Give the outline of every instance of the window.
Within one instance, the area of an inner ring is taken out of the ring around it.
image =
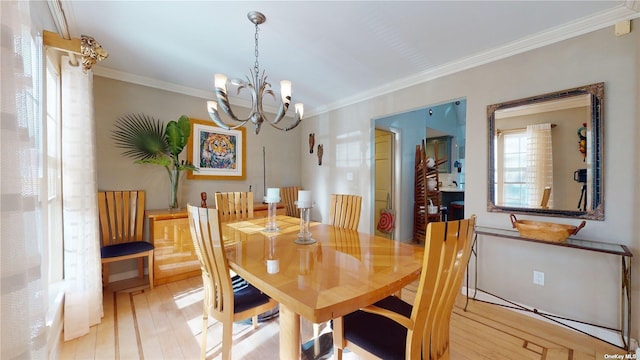
[[[511,207],[523,207],[527,205],[527,187],[526,183],[527,167],[527,137],[526,130],[519,131],[506,131],[499,134],[496,142],[498,145],[498,150],[496,158],[496,173],[497,184],[502,184],[501,187],[496,184],[496,193],[498,196],[498,204]]]
[[[49,57],[47,61],[45,90],[46,94],[45,103],[45,124],[44,128],[46,144],[44,148],[43,180],[47,190],[43,193],[43,199],[46,203],[47,234],[46,238],[48,270],[48,280],[50,284],[63,280],[63,255],[62,220],[61,177],[61,141],[60,106],[60,75],[56,65]]]

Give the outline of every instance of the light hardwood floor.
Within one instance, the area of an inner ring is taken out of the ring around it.
[[[92,327],[90,333],[78,339],[64,343],[61,352],[61,359],[198,359],[199,355],[202,318],[202,283],[199,276],[155,287],[153,291],[132,289],[126,283],[112,285],[104,291],[104,317],[101,324]],[[562,359],[566,360],[605,359],[605,354],[626,354],[623,350],[586,335],[496,306],[472,301],[466,312],[461,308],[464,298],[460,297],[452,315],[451,324],[451,359],[471,360],[482,359]],[[248,324],[234,324],[233,335],[233,359],[278,359],[278,318],[263,323],[255,330]],[[215,321],[209,320],[207,359],[220,359],[221,325]],[[303,320],[302,327],[302,338],[307,340],[312,337],[312,325]],[[402,296],[410,302],[416,286],[411,285],[403,290]],[[302,352],[306,359],[313,358],[313,347]],[[324,326],[322,339],[330,340],[329,328]],[[358,359],[353,353],[345,353],[344,359]],[[332,359],[329,354],[319,358]],[[124,290],[118,286],[130,288]]]

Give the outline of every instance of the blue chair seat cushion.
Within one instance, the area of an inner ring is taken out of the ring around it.
[[[123,256],[135,254],[155,249],[154,248],[154,245],[148,242],[144,241],[137,241],[135,242],[123,243],[105,246],[101,247],[101,258],[110,258]]]
[[[252,308],[258,306],[265,304],[269,302],[270,298],[252,285],[245,281],[243,281],[243,286],[234,288],[234,313],[238,313]],[[243,280],[245,279],[239,278]]]
[[[374,355],[383,359],[405,359],[407,329],[403,326],[392,320],[383,316],[358,310],[343,317],[344,331],[344,336],[347,340],[356,344]],[[387,309],[407,317],[411,317],[412,306],[395,296],[390,296],[381,300],[373,305]]]

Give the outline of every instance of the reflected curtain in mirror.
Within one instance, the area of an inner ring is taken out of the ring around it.
[[[553,149],[551,131],[552,127],[550,123],[527,125],[527,179],[526,183],[527,187],[527,207],[534,207],[541,203],[545,187],[552,187],[553,183]],[[553,204],[551,197],[546,204],[552,208]]]

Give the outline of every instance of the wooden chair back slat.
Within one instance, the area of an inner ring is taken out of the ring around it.
[[[100,230],[102,246],[112,245],[143,240],[143,235],[145,191],[98,191],[98,203]]]
[[[456,298],[460,290],[466,269],[466,265],[470,257],[474,239],[476,216],[472,215],[468,220],[462,220],[458,222],[452,222],[458,226],[451,226],[447,228],[446,238],[457,243],[453,264],[451,264],[450,269],[446,274],[445,286],[438,302],[437,309],[431,323],[431,340],[430,349],[431,359],[449,359],[449,342],[450,320]]]
[[[336,194],[332,194],[330,204],[329,223],[334,226],[347,229],[356,230],[358,229],[361,211],[362,197],[358,195]]]
[[[253,202],[254,200],[252,192],[219,192],[215,194],[216,204],[216,208],[219,212],[221,221],[224,222],[246,219],[254,217],[254,211]]]
[[[289,187],[281,187],[281,200],[285,207],[287,216],[300,217],[300,211],[297,206],[296,202],[298,198],[298,191],[302,189],[297,186],[293,186]]]

